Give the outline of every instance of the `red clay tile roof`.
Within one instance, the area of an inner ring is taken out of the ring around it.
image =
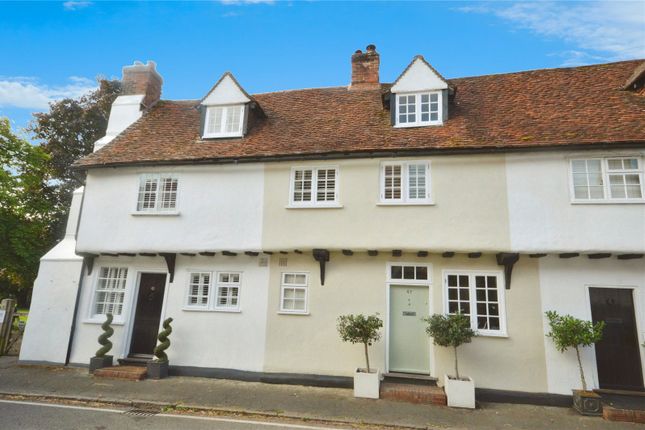
[[[409,151],[504,150],[526,148],[609,144],[620,145],[645,145],[645,97],[622,89],[623,85],[642,61],[627,61],[600,65],[451,79],[449,83],[456,88],[456,95],[449,105],[449,118],[445,125],[403,129],[391,127],[389,110],[384,109],[382,96],[390,86],[384,84],[382,90],[350,91],[346,87],[287,91],[253,95],[266,115],[243,138],[202,140],[199,134],[200,115],[196,107],[199,101],[162,101],[102,149],[78,161],[76,165],[81,168],[134,164],[150,164],[239,161],[310,156],[343,156],[352,153],[381,153]]]

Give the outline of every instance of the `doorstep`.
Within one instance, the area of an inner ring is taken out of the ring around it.
[[[600,395],[603,406],[603,418],[610,421],[629,422],[645,424],[645,393],[641,392],[636,392],[617,390],[594,390]]]
[[[96,377],[118,379],[138,381],[145,379],[147,375],[147,370],[145,367],[137,366],[114,366],[110,367],[107,367],[95,370],[93,374]]]
[[[447,404],[447,398],[443,388],[431,385],[425,385],[388,382],[382,382],[380,388],[380,399],[401,401],[418,404],[428,404],[444,406]]]

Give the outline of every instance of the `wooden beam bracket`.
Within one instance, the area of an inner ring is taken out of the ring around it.
[[[97,254],[87,253],[79,253],[78,255],[82,257],[83,259],[84,266],[86,267],[88,276],[92,274],[93,267],[95,258],[99,256]]]
[[[519,259],[519,253],[498,253],[496,256],[497,264],[504,267],[505,281],[505,288],[508,290],[511,286],[511,280],[513,268],[515,264]]]
[[[325,249],[313,249],[313,256],[314,260],[318,261],[320,265],[320,273],[321,285],[325,285],[325,272],[326,264],[330,259],[330,252]]]
[[[176,259],[176,253],[159,253],[165,260],[167,265],[169,276],[169,282],[172,283],[174,282],[175,267]]]

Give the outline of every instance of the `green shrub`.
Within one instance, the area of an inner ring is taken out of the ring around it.
[[[158,337],[159,344],[154,348],[154,354],[156,357],[155,361],[162,362],[168,362],[168,357],[165,351],[170,345],[170,341],[168,337],[172,332],[172,328],[170,324],[173,320],[173,318],[168,318],[162,323],[163,329],[159,334]]]
[[[103,346],[96,351],[95,357],[104,357],[111,349],[113,345],[108,339],[113,335],[114,331],[111,325],[114,316],[110,313],[106,313],[106,321],[100,326],[104,332],[99,336],[98,341],[99,344]]]
[[[376,315],[365,316],[360,314],[358,315],[344,315],[339,317],[337,328],[341,338],[345,342],[349,342],[353,344],[359,343],[363,343],[364,347],[367,370],[370,374],[370,367],[368,351],[368,347],[380,339],[381,335],[379,331],[383,326],[383,321]]]
[[[582,320],[569,315],[560,316],[556,311],[547,311],[545,314],[550,324],[551,330],[546,336],[552,338],[557,350],[563,352],[570,348],[575,348],[583,390],[587,392],[587,386],[581,361],[579,348],[593,345],[602,339],[603,332],[605,325],[604,320],[594,324],[594,322]]]
[[[458,368],[458,364],[457,347],[465,343],[470,343],[472,339],[477,334],[470,328],[470,317],[461,314],[443,315],[439,314],[435,314],[423,320],[428,324],[426,328],[426,333],[433,338],[433,344],[445,347],[453,347],[455,359],[455,368],[456,378],[460,379]]]

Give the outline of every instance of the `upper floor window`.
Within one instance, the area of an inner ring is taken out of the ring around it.
[[[177,204],[178,179],[172,175],[166,175],[154,174],[152,175],[142,175],[140,179],[140,183],[138,195],[137,208],[137,212],[175,212]]]
[[[231,105],[229,106],[208,106],[206,109],[206,114],[203,138],[216,137],[237,137],[243,135],[243,127],[244,105]]]
[[[335,167],[315,167],[313,168],[292,168],[291,179],[290,206],[338,206],[338,169]]]
[[[577,159],[571,160],[572,192],[574,201],[634,201],[643,200],[642,175],[639,157],[621,157],[619,158],[607,158]]]
[[[501,274],[493,273],[458,272],[445,272],[444,277],[444,294],[445,312],[449,314],[455,314],[459,313],[468,316],[471,321],[471,328],[481,335],[489,335],[506,336],[506,320],[504,298],[504,289]]]
[[[396,126],[417,126],[435,124],[442,124],[441,99],[441,92],[428,92],[426,93],[404,94],[396,95],[397,99],[396,106]]]
[[[428,162],[422,161],[408,161],[406,162],[391,162],[383,163],[381,167],[381,190],[380,197],[382,203],[425,204],[431,203],[430,179],[430,167]]]

